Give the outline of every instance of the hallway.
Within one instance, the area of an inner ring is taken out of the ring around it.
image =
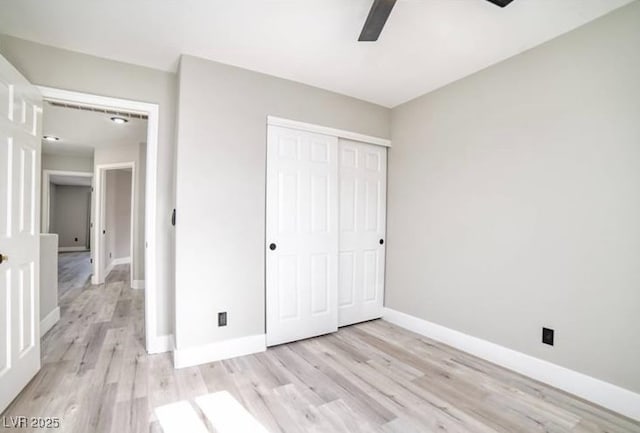
[[[112,419],[128,423],[130,419],[141,422],[140,426],[113,426],[113,432],[148,431],[147,400],[136,398],[146,396],[148,359],[144,347],[144,292],[129,288],[129,265],[119,265],[109,275],[105,285],[91,286],[86,270],[84,253],[61,254],[61,267],[67,272],[59,278],[66,283],[66,289],[60,298],[61,320],[42,338],[42,369],[7,409],[3,415],[30,414],[43,417],[58,417],[61,421],[59,431],[71,432],[90,431],[110,432]],[[169,355],[156,357],[157,362],[170,367]],[[80,270],[79,275],[70,278],[72,269]],[[135,416],[136,407],[143,412],[141,416]]]

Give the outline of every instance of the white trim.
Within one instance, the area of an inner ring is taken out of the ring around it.
[[[52,175],[56,175],[76,177],[86,177],[93,178],[93,172],[73,171],[54,170],[46,169],[42,169],[42,187],[41,194],[42,192],[41,217],[41,229],[42,233],[50,233],[50,178]]]
[[[40,337],[44,336],[60,319],[60,310],[59,306],[54,309],[46,316],[40,321]]]
[[[114,266],[131,263],[131,257],[123,257],[121,258],[117,258],[112,260],[112,265]]]
[[[131,286],[132,289],[136,289],[136,290],[145,288],[145,280],[133,280]]]
[[[131,263],[131,259],[132,258],[129,257],[125,258],[120,258],[114,259],[109,263],[105,269],[104,274],[104,278],[106,278],[114,268],[114,267],[118,265]],[[100,283],[92,283],[95,284],[102,284]]]
[[[323,126],[287,119],[269,115],[267,118],[267,125],[277,126],[300,130],[327,135],[334,136],[341,138],[378,145],[387,147],[391,147],[391,140],[367,135],[349,131]]]
[[[58,247],[58,252],[74,252],[91,251],[85,246],[74,246],[70,247]]]
[[[155,340],[161,337],[157,335],[157,272],[164,264],[157,263],[158,257],[156,251],[158,241],[157,224],[157,162],[158,150],[159,116],[160,108],[158,104],[102,96],[41,86],[36,86],[42,95],[44,99],[59,102],[67,102],[111,109],[120,109],[147,115],[147,140],[145,210],[145,315],[146,345],[147,349],[158,346]]]
[[[640,420],[640,395],[620,387],[552,363],[455,330],[388,308],[384,308],[383,319],[389,322],[471,354],[539,381],[560,389],[636,420]]]
[[[41,93],[44,99],[50,101],[64,103],[73,102],[97,108],[112,109],[117,108],[124,109],[129,112],[140,114],[150,114],[154,107],[157,109],[158,105],[149,103],[130,100],[90,94],[44,86],[35,86]]]
[[[161,335],[163,336],[158,336],[152,340],[152,345],[147,347],[147,352],[150,354],[155,354],[169,352],[174,350],[174,340],[173,335]]]
[[[181,368],[198,365],[221,360],[266,351],[266,334],[258,334],[260,335],[249,336],[212,343],[204,345],[174,350],[174,368]]]

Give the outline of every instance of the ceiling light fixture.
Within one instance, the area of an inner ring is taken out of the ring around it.
[[[43,139],[50,142],[55,142],[60,141],[60,138],[55,136],[48,135],[44,135],[46,136],[43,136]]]
[[[122,117],[114,116],[115,117],[111,117],[110,120],[117,124],[124,124],[128,122],[128,119]]]

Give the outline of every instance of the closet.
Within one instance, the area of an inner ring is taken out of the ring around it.
[[[266,224],[266,337],[269,346],[307,338],[336,331],[338,327],[382,317],[384,286],[386,191],[386,140],[284,120],[272,122],[270,117],[267,134]]]

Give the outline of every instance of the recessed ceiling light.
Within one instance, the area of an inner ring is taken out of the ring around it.
[[[55,142],[60,140],[60,138],[55,136],[46,135],[42,137],[44,138],[43,139],[50,142]]]
[[[117,124],[124,124],[128,122],[128,119],[122,117],[114,116],[115,117],[111,117],[110,120]]]

